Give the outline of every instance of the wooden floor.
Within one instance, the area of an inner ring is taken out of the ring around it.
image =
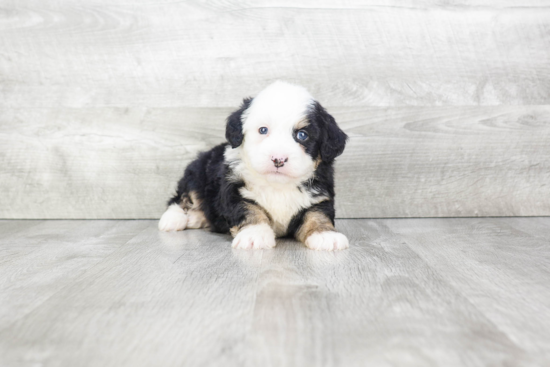
[[[334,253],[310,251],[292,240],[281,240],[274,250],[253,251],[231,250],[228,236],[193,230],[177,233],[158,232],[154,221],[0,221],[0,366],[347,366],[550,366],[550,218],[534,218],[339,220],[336,226],[350,238],[351,249]]]

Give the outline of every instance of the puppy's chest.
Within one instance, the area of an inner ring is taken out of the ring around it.
[[[326,199],[323,197],[314,197],[309,193],[304,190],[300,190],[296,187],[280,188],[269,186],[253,186],[251,187],[244,187],[240,189],[240,193],[243,197],[254,201],[267,211],[273,220],[273,228],[277,236],[282,236],[286,234],[291,219],[301,210],[309,207]]]

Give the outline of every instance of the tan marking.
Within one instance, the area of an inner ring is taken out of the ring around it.
[[[230,228],[230,234],[231,234],[233,238],[237,235],[240,229],[240,227],[239,226],[235,226]]]
[[[202,210],[193,210],[195,209],[188,211],[188,219],[187,228],[206,228],[210,226],[210,225]]]
[[[316,170],[322,161],[320,154],[315,160],[314,163],[314,167]]]
[[[190,191],[189,193],[193,206],[193,208],[198,208],[202,204],[202,200],[198,197],[198,194],[194,191]]]
[[[298,230],[295,235],[296,239],[304,243],[307,238],[313,233],[315,232],[334,231],[335,229],[330,219],[323,213],[319,211],[308,211],[305,215],[302,224]]]
[[[245,203],[246,211],[245,220],[238,225],[230,228],[230,232],[233,237],[237,235],[240,230],[247,226],[256,224],[265,223],[271,226],[272,224],[272,219],[264,209],[257,205],[249,203]]]
[[[192,208],[192,204],[191,200],[187,194],[183,194],[182,197],[181,201],[179,205],[184,211],[186,213]]]
[[[303,128],[307,127],[310,123],[308,119],[303,119],[296,123],[295,128],[297,130],[303,129]]]
[[[186,213],[189,210],[201,210],[200,208],[202,204],[202,200],[198,197],[198,194],[194,191],[190,191],[190,192],[182,195],[182,200],[180,204],[179,204]]]
[[[204,214],[201,208],[202,202],[198,195],[196,191],[190,191],[187,195],[183,196],[180,205],[186,214],[189,216],[188,221],[187,228],[206,228],[210,226],[210,224]]]

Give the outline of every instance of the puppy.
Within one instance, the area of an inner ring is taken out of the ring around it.
[[[226,127],[227,142],[199,155],[186,169],[183,178],[179,181],[176,195],[168,201],[168,208],[159,221],[159,229],[163,231],[176,231],[188,228],[209,228],[214,231],[224,233],[229,232],[233,235],[232,247],[240,249],[266,249],[276,247],[275,237],[293,236],[311,249],[332,251],[348,248],[348,239],[334,228],[334,202],[333,161],[344,151],[347,136],[337,125],[333,117],[302,87],[278,81],[270,85],[253,98],[245,99],[240,108],[228,117]]]

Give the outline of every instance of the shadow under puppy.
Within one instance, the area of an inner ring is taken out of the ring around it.
[[[275,237],[293,236],[311,249],[328,251],[348,248],[348,238],[334,229],[334,197],[333,162],[344,150],[347,136],[337,125],[333,117],[302,87],[278,81],[270,85],[253,98],[245,99],[241,107],[227,118],[226,137],[229,141],[200,154],[186,169],[183,177],[178,184],[177,193],[168,203],[168,208],[159,221],[159,229],[163,231],[175,231],[190,228],[209,228],[214,231],[233,234],[232,248],[245,249],[263,249],[276,247]]]

